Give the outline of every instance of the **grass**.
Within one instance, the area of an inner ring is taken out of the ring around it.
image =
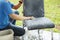
[[[44,5],[45,13],[45,17],[46,17],[52,20],[55,24],[55,25],[59,25],[60,23],[60,8],[57,6],[60,5],[60,0],[44,0]],[[20,13],[20,15],[22,15],[23,7],[21,6],[18,10]],[[13,4],[17,4],[19,0],[10,0]],[[23,22],[22,21],[18,21],[17,20],[16,25],[22,25]],[[53,29],[55,33],[56,32],[60,32],[59,30],[55,29]]]
[[[60,0],[45,0],[44,2],[45,6],[45,16],[51,19],[56,25],[60,24],[60,8],[58,6],[60,3],[59,1],[60,1]]]

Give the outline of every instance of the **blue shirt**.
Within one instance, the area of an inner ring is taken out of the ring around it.
[[[12,3],[8,2],[10,5],[12,9],[14,5]]]
[[[0,29],[2,29],[6,27],[9,23],[9,14],[12,14],[13,13],[11,8],[11,4],[10,3],[5,1],[6,0],[0,0]]]

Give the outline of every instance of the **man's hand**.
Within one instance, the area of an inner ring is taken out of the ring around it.
[[[16,14],[13,13],[9,15],[12,19],[19,20],[30,20],[34,19],[34,17],[30,17],[20,16]]]
[[[23,0],[20,0],[17,5],[14,5],[13,9],[17,10],[21,5],[23,2]]]

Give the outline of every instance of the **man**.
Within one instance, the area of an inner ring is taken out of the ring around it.
[[[9,20],[9,15],[12,19],[19,20],[27,20],[25,19],[29,20],[27,19],[33,19],[33,17],[28,17],[20,16],[14,13],[13,12],[11,8],[11,6],[9,2],[9,0],[0,0],[0,31],[3,30],[8,29],[12,29],[14,32],[14,36],[21,36],[25,34],[25,30],[24,29],[10,23]],[[14,6],[13,8],[15,8]]]

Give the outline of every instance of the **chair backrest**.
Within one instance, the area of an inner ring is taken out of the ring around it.
[[[24,15],[25,16],[29,16],[40,17],[44,17],[44,0],[24,0],[23,8],[24,12],[23,16]]]
[[[48,28],[54,28],[55,24],[54,26],[54,23],[49,20],[50,19],[44,18],[44,0],[24,0],[24,7],[23,5],[24,9],[23,7],[24,13],[23,12],[24,16],[34,16],[36,19],[30,20],[24,20],[23,26],[27,26],[29,30],[39,29]],[[38,18],[39,19],[37,19],[37,18]]]

